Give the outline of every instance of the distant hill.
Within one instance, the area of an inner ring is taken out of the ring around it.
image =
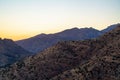
[[[21,47],[19,46],[11,40],[9,39],[2,39],[4,40],[0,39],[0,67],[2,67],[13,63],[31,54],[31,53],[25,50]]]
[[[118,24],[114,24],[116,25],[112,25],[105,29],[101,31],[99,31],[93,28],[80,28],[82,29],[76,28],[68,29],[61,32],[60,32],[53,34],[41,34],[27,39],[16,41],[16,43],[25,49],[31,52],[36,53],[37,53],[55,44],[60,41],[64,41],[77,40],[83,40],[95,38],[100,37],[98,36],[102,35],[107,32],[115,28]]]
[[[28,57],[25,59],[21,61],[17,62],[9,67],[1,69],[0,70],[0,79],[7,80],[120,80],[120,36],[120,25],[118,25],[118,27],[102,36],[96,39],[81,41],[65,41],[59,42],[55,45],[33,56]]]
[[[37,53],[55,44],[60,41],[64,41],[77,40],[83,40],[88,39],[95,38],[100,35],[100,31],[97,30],[92,28],[80,28],[82,29],[75,28],[71,28],[73,29],[68,29],[58,33],[52,34],[41,34],[34,37],[23,40],[17,41],[16,43],[25,49],[31,52],[36,53]]]

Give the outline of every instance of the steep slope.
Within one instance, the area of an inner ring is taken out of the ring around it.
[[[76,40],[83,40],[88,39],[95,38],[100,35],[100,31],[96,30],[92,28],[80,28],[82,29],[75,28],[71,28],[73,29],[69,29],[58,33],[52,34],[47,34],[49,35],[45,34],[41,34],[31,38],[23,40],[17,41],[16,43],[25,49],[31,52],[32,52],[36,53],[41,51],[55,44],[60,41]]]
[[[54,46],[53,46],[34,56],[29,57],[22,61],[16,63],[5,69],[1,69],[0,72],[0,79],[7,80],[50,80],[48,79],[55,80],[98,80],[119,80],[120,78],[120,35],[120,24],[116,29],[104,35],[97,39],[82,41],[66,41],[60,42]]]
[[[95,54],[86,62],[87,63],[81,64],[75,68],[73,68],[73,69],[62,72],[62,74],[60,74],[52,78],[51,80],[120,80],[120,25],[119,27],[111,32],[106,34],[106,35],[103,36],[99,39],[96,41],[100,41],[99,44],[100,42],[99,46],[103,45],[101,46],[104,46],[98,50],[96,50],[92,53]]]
[[[13,40],[7,39],[3,39],[5,40],[0,39],[0,67],[10,64],[11,64],[16,61],[19,60],[24,57],[31,54],[32,53],[30,53],[19,46],[12,41]]]

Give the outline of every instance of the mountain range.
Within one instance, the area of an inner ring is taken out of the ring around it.
[[[31,56],[28,57],[23,60],[19,61],[8,67],[0,69],[0,79],[3,80],[120,80],[120,25],[117,25],[117,27],[111,31],[106,33],[103,35],[97,38],[87,40],[79,41],[70,40],[72,41],[63,41],[59,42],[53,46],[50,47],[39,53],[35,55]]]
[[[29,52],[24,49],[16,44],[15,42],[9,39],[0,39],[0,67],[6,66],[15,62],[27,56],[33,54]]]
[[[73,29],[68,29],[58,33],[52,34],[41,34],[31,38],[25,40],[17,41],[15,44],[12,40],[8,39],[0,39],[0,67],[4,67],[9,65],[17,61],[22,59],[27,56],[32,55],[34,55],[31,53],[36,53],[41,51],[55,44],[60,41],[78,40],[81,40],[94,38],[99,36],[100,34],[101,36],[101,31],[95,30],[97,29],[89,28],[80,28],[82,29],[75,28],[71,28]],[[117,24],[115,25],[109,26],[108,28],[102,31],[102,33],[109,31],[115,28]]]
[[[113,24],[115,25],[107,26],[109,27],[105,29],[100,31],[93,28],[80,28],[82,29],[76,28],[69,29],[53,34],[41,34],[27,39],[16,41],[16,43],[25,49],[31,52],[36,53],[40,52],[47,48],[56,44],[57,42],[62,41],[78,40],[84,40],[89,39],[96,38],[102,35],[107,32],[112,30],[113,29],[118,25],[120,24]]]

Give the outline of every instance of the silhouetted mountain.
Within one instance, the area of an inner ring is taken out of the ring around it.
[[[76,28],[68,29],[58,33],[52,34],[42,34],[26,39],[18,41],[16,43],[25,49],[31,52],[36,53],[37,53],[55,44],[60,41],[64,41],[77,40],[83,40],[95,38],[100,37],[98,36],[102,35],[107,32],[115,28],[118,24],[114,24],[116,25],[109,26],[108,28],[101,31],[95,30],[97,29],[89,28],[80,28],[82,29]]]
[[[3,39],[5,40],[0,39],[0,67],[8,65],[13,63],[17,61],[17,60],[21,60],[20,59],[25,57],[26,56],[30,55],[30,53],[22,48],[22,47],[19,46],[11,40],[9,39]]]
[[[52,34],[41,34],[31,38],[23,40],[17,41],[16,43],[25,49],[31,52],[32,52],[36,53],[41,51],[55,44],[60,41],[76,40],[83,40],[88,39],[95,38],[100,35],[100,31],[96,30],[92,28],[80,28],[82,29],[75,28],[71,28],[73,29],[69,29],[58,33]]]
[[[0,79],[7,80],[50,80],[120,80],[120,36],[120,24],[117,28],[106,34],[97,39],[88,40],[82,41],[67,41],[59,42],[55,45],[47,49],[40,53],[33,56],[28,57],[22,61],[17,62],[6,69],[4,68],[0,70]]]

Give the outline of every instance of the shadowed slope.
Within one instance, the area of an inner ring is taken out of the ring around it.
[[[31,53],[25,50],[21,47],[14,43],[12,40],[8,39],[3,39],[5,40],[0,39],[0,67],[8,65],[13,63],[17,61],[17,60],[21,60],[20,59],[25,57],[29,55],[31,55]]]

